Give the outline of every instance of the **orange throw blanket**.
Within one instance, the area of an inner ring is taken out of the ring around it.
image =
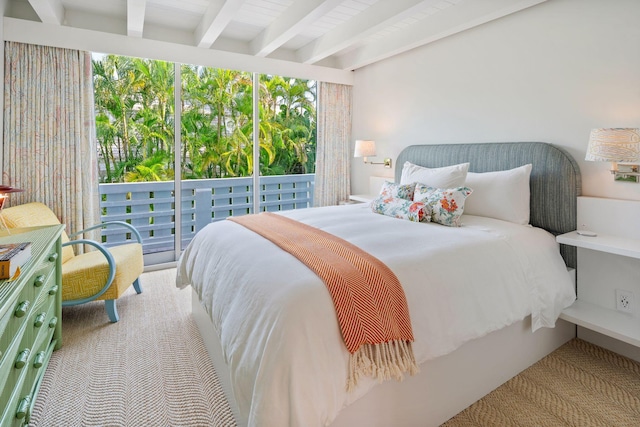
[[[356,386],[360,375],[371,376],[381,381],[391,378],[401,380],[405,371],[414,374],[419,372],[411,345],[414,339],[404,291],[395,274],[379,260],[361,249],[342,239],[316,228],[280,215],[265,213],[227,218],[259,234],[296,257],[319,276],[325,283],[332,297],[345,344],[350,354],[349,376],[346,389],[351,390]]]

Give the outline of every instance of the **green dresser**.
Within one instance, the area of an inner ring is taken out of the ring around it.
[[[44,373],[53,351],[61,346],[61,239],[62,225],[18,229],[12,229],[10,234],[5,230],[0,230],[0,243],[32,242],[32,257],[23,267],[19,278],[13,281],[0,280],[0,426],[20,426],[28,424],[35,399]]]

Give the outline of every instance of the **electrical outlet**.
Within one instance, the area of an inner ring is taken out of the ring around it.
[[[633,292],[626,290],[616,289],[616,309],[619,311],[629,313],[633,313],[634,309],[634,303]]]

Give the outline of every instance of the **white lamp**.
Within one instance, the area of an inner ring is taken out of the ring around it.
[[[354,157],[363,157],[364,163],[375,164],[382,164],[386,168],[391,168],[391,158],[386,158],[381,162],[376,163],[367,161],[367,157],[376,157],[376,150],[375,141],[371,140],[356,140],[355,145],[354,153]]]
[[[605,161],[613,163],[612,173],[615,181],[634,182],[639,182],[640,174],[638,170],[638,163],[640,163],[640,129],[634,128],[601,128],[592,130],[590,135],[588,147],[585,160],[590,161]],[[625,164],[618,165],[618,162]]]

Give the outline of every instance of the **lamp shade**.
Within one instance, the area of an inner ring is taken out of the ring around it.
[[[376,156],[376,152],[375,141],[371,140],[356,140],[355,144],[354,157],[371,157]]]
[[[9,186],[1,185],[0,185],[0,209],[2,209],[7,198],[9,193],[21,192],[25,190],[17,188]]]
[[[601,128],[592,130],[590,135],[588,147],[585,160],[590,161],[625,162],[631,163],[636,162],[640,163],[640,129],[634,128]]]
[[[0,194],[4,194],[18,192],[22,192],[25,190],[17,188],[9,186],[4,185],[0,185]]]

